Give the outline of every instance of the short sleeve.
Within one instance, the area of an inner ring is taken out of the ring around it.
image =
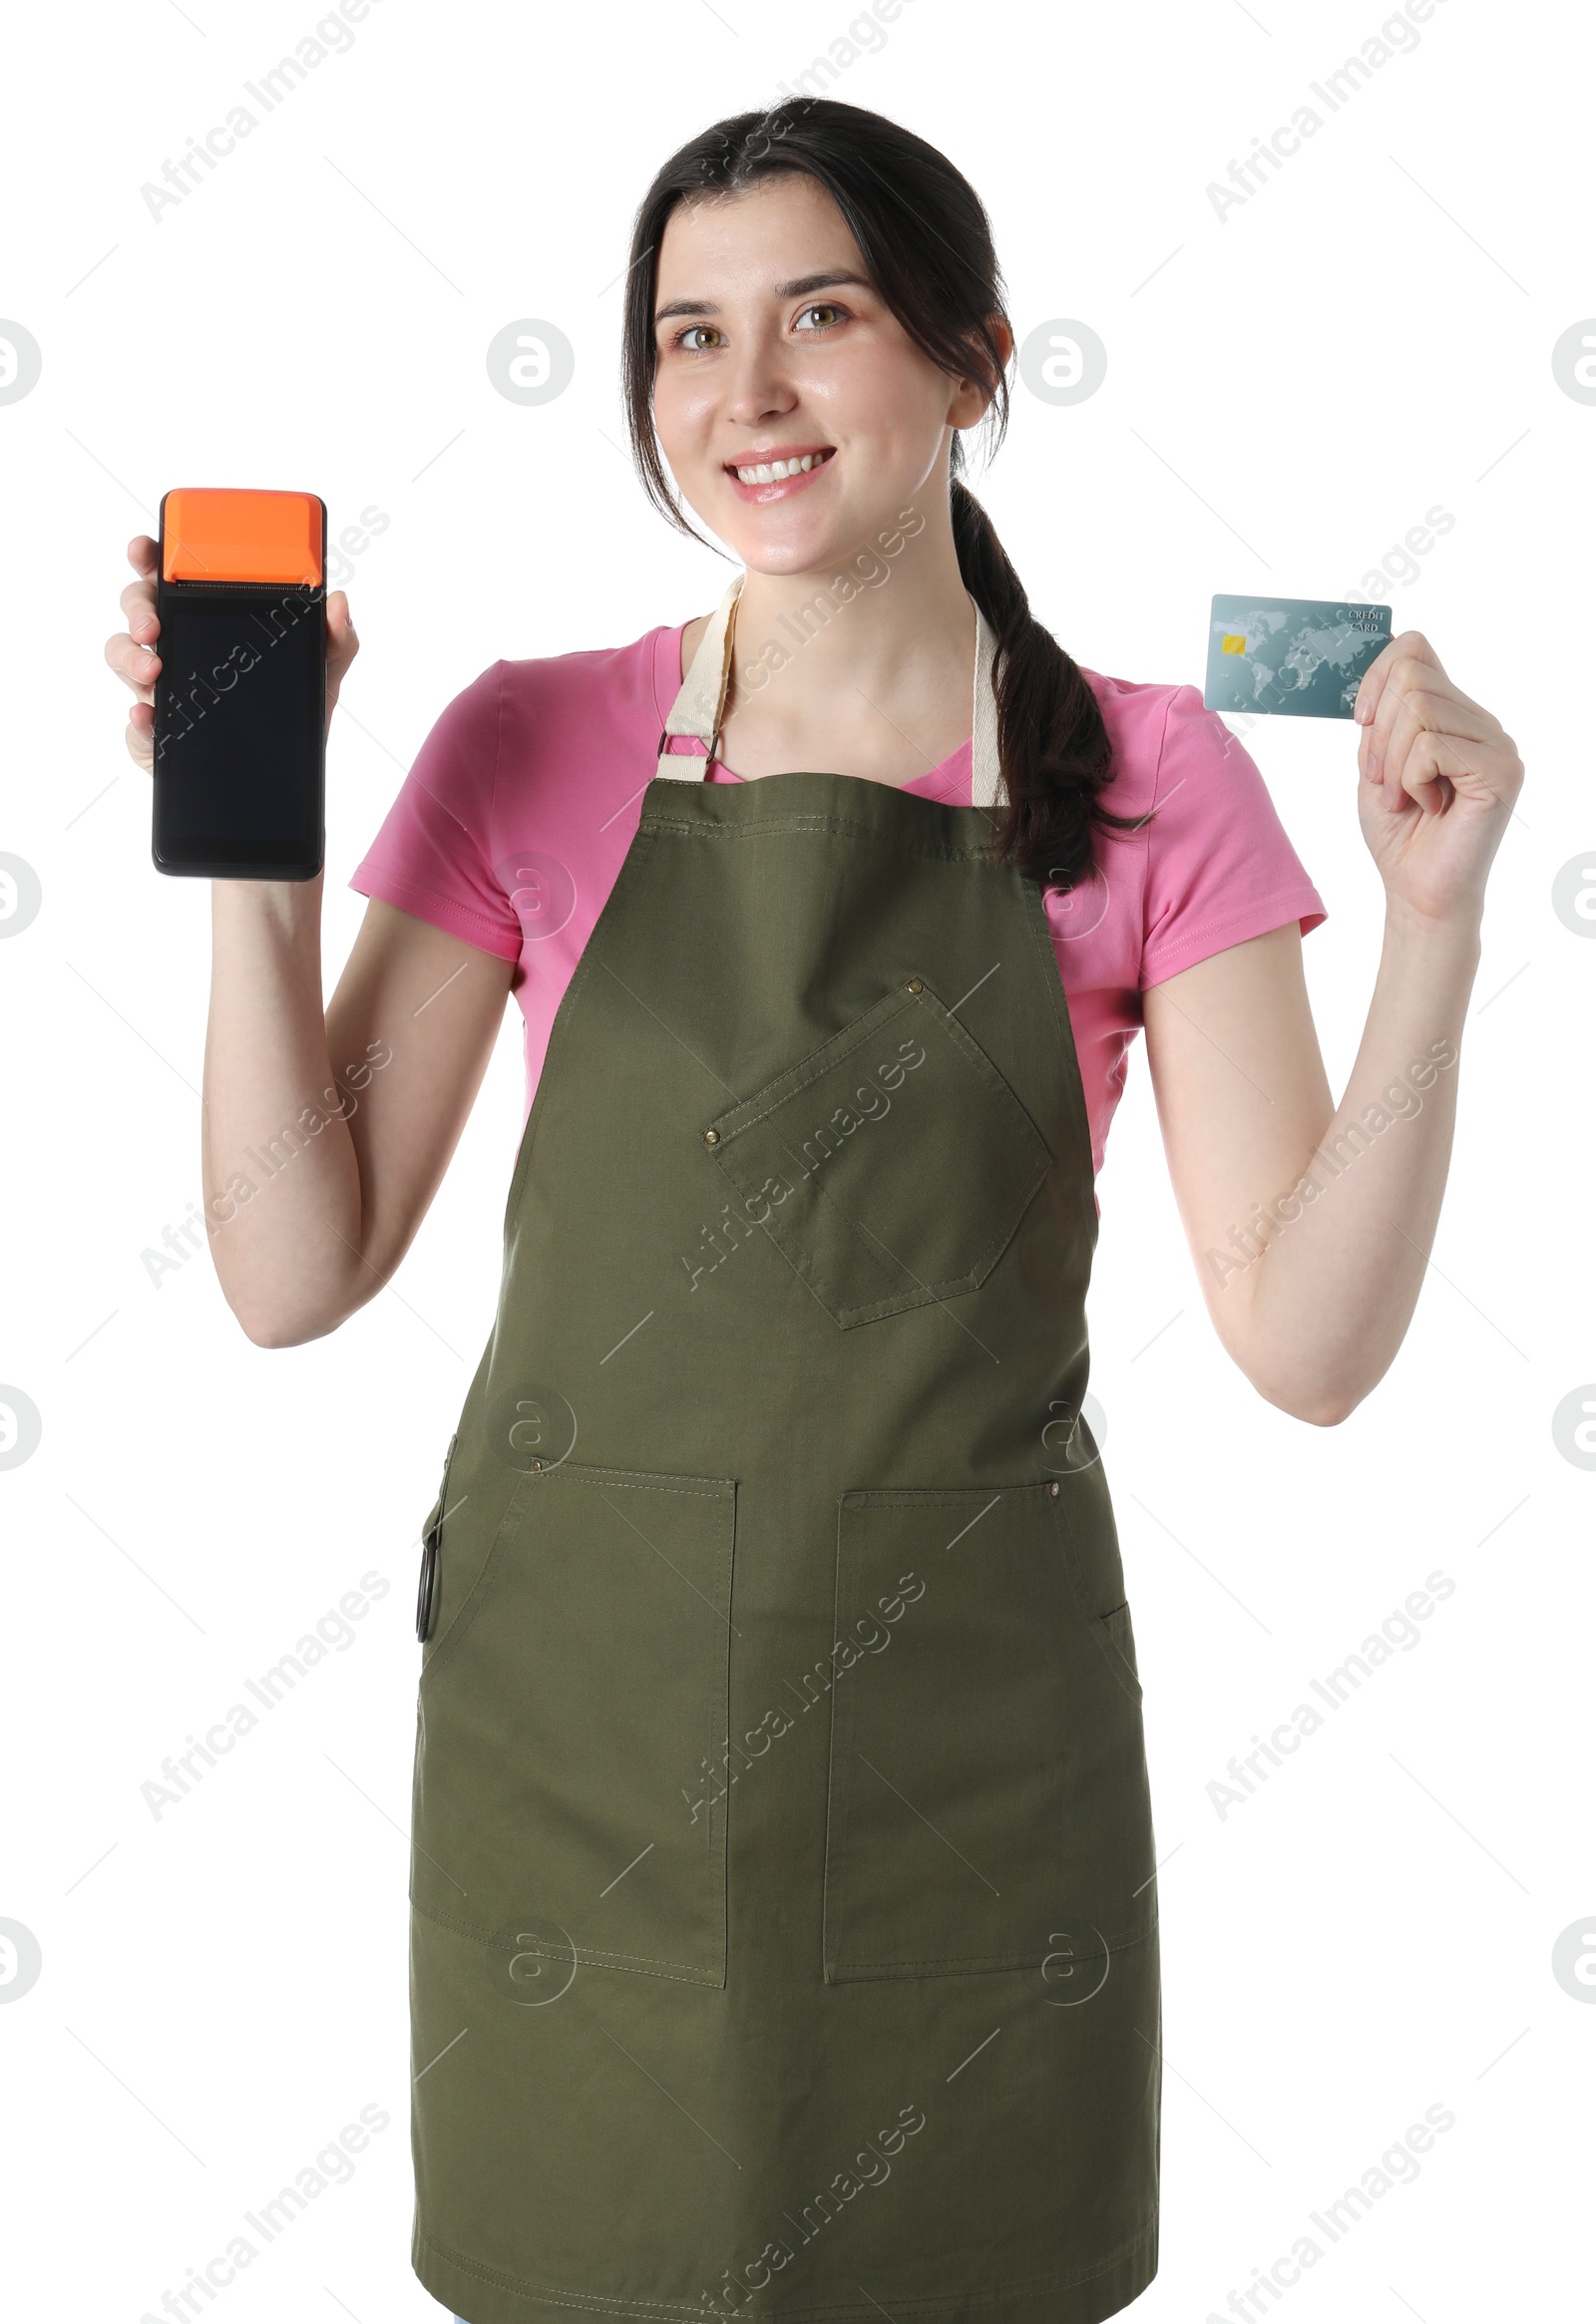
[[[513,962],[521,956],[524,932],[488,857],[499,744],[504,664],[494,664],[447,704],[428,734],[377,835],[347,885],[357,892],[392,904],[483,950]]]
[[[1141,983],[1142,990],[1215,954],[1294,920],[1305,936],[1327,918],[1326,908],[1287,835],[1259,769],[1218,713],[1205,709],[1194,685],[1173,689],[1167,708],[1148,832]]]

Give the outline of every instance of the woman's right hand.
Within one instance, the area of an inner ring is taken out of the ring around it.
[[[156,644],[161,627],[155,610],[159,545],[151,536],[141,534],[129,543],[127,555],[139,578],[122,590],[121,603],[128,620],[128,629],[113,634],[106,642],[105,659],[137,697],[125,731],[126,746],[137,763],[149,770],[153,764],[153,687],[161,666]],[[326,598],[327,638],[326,687],[328,729],[341,683],[359,647],[345,592],[340,588]]]

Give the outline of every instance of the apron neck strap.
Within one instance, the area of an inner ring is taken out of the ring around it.
[[[735,613],[747,576],[744,570],[728,585],[701,638],[660,735],[657,756],[657,776],[662,779],[702,781],[716,752],[730,675]],[[978,602],[967,592],[976,626],[972,704],[973,805],[992,807],[1001,800],[998,715],[994,676],[997,650],[996,637]],[[666,744],[673,735],[694,738],[703,745],[705,757],[669,751]]]

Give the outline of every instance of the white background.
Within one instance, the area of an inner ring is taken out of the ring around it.
[[[143,1257],[196,1201],[209,890],[151,869],[148,778],[123,755],[124,690],[102,665],[132,536],[181,482],[312,488],[340,528],[373,503],[391,518],[349,583],[363,644],[329,748],[326,984],[331,989],[364,906],[344,885],[438,710],[491,661],[618,642],[711,608],[729,569],[649,514],[619,447],[617,287],[632,211],[659,160],[709,121],[769,100],[849,25],[846,7],[693,0],[570,11],[377,0],[355,35],[158,224],[140,194],[318,21],[311,4],[33,10],[13,24],[1,305],[44,349],[39,386],[0,412],[12,649],[0,846],[35,867],[43,910],[1,953],[9,1129],[1,1373],[42,1411],[40,1448],[0,1478],[8,1670],[3,1914],[39,1938],[40,1981],[0,2014],[7,2102],[7,2314],[134,2324],[369,2104],[392,2118],[357,2164],[215,2301],[225,2319],[437,2316],[409,2271],[405,1909],[418,1528],[496,1302],[502,1207],[522,1109],[517,1011],[440,1197],[392,1286],[328,1341],[263,1353],[231,1321],[203,1252],[154,1286]],[[1045,620],[1086,665],[1136,680],[1199,682],[1211,591],[1345,592],[1436,503],[1456,518],[1392,601],[1516,738],[1530,775],[1495,866],[1461,1062],[1458,1148],[1418,1316],[1387,1379],[1343,1427],[1315,1430],[1264,1404],[1216,1346],[1173,1208],[1140,1048],[1109,1145],[1092,1319],[1098,1398],[1138,1634],[1160,1856],[1166,1996],[1163,2262],[1137,2318],[1203,2319],[1438,2103],[1456,2126],[1278,2305],[1292,2318],[1471,2319],[1554,2310],[1582,2283],[1589,2062],[1596,2023],[1552,1978],[1553,1941],[1595,1905],[1586,1697],[1593,1476],[1557,1451],[1552,1410],[1596,1371],[1591,1333],[1589,1025],[1596,953],[1552,912],[1553,876],[1593,841],[1586,690],[1595,410],[1558,389],[1552,343],[1596,305],[1589,255],[1591,31],[1575,16],[1441,0],[1421,34],[1223,223],[1204,191],[1383,23],[1377,1],[1179,0],[1030,12],[915,0],[830,93],[890,113],[948,152],[991,207],[1018,331],[1078,316],[1107,344],[1106,384],[1070,409],[1016,389],[1011,438],[978,489]],[[1356,1048],[1378,959],[1383,895],[1358,831],[1353,728],[1275,719],[1247,737],[1331,917],[1305,946],[1315,1013],[1338,1094]],[[1455,1593],[1283,1769],[1223,1819],[1206,1788],[1437,1568]],[[158,1821],[140,1788],[371,1570],[388,1593],[279,1709]],[[492,335],[526,314],[557,321],[577,349],[573,386],[538,409],[497,395],[483,362]]]

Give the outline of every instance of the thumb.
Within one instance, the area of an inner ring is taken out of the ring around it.
[[[339,589],[331,593],[326,601],[327,646],[329,664],[340,671],[346,668],[359,647],[359,639],[352,620],[346,591]]]

